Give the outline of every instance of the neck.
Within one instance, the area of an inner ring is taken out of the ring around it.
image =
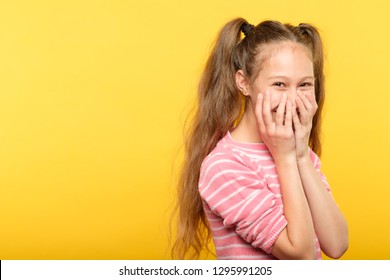
[[[236,141],[250,143],[260,143],[262,142],[259,131],[255,114],[251,105],[248,105],[242,118],[239,123],[231,134],[232,138]]]

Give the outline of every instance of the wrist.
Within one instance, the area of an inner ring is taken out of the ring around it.
[[[291,153],[287,154],[282,154],[273,156],[274,160],[276,165],[281,164],[296,164],[297,162],[297,160],[296,153]]]
[[[309,152],[307,151],[306,153],[300,156],[297,156],[297,161],[298,165],[302,165],[307,163],[310,162],[311,162],[311,160]]]

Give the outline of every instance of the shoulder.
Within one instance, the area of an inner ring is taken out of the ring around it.
[[[245,170],[249,168],[250,162],[247,156],[240,151],[237,147],[227,142],[222,139],[217,145],[213,151],[203,160],[201,167],[201,173],[207,173],[211,171],[223,170],[230,169]]]
[[[207,156],[204,160],[201,166],[201,175],[205,176],[225,170],[225,171],[230,170],[245,170],[249,168],[247,163],[243,157],[229,150],[215,150]]]
[[[219,146],[210,153],[204,160],[201,166],[199,181],[199,189],[202,190],[210,188],[218,188],[228,182],[244,183],[249,185],[255,181],[261,180],[258,170],[255,169],[253,164],[248,157],[234,150],[233,146],[227,146],[223,147]]]
[[[247,167],[254,168],[254,162],[259,162],[260,160],[263,164],[268,161],[272,161],[272,158],[267,147],[263,144],[254,144],[246,143],[234,142],[229,134],[221,139],[213,150],[203,161],[202,166],[206,166],[217,163],[231,163],[233,162]]]

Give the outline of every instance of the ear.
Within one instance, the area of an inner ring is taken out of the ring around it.
[[[242,93],[243,95],[247,96],[251,95],[249,93],[249,83],[248,79],[244,74],[242,70],[238,70],[235,75],[236,83],[236,84],[238,88]]]

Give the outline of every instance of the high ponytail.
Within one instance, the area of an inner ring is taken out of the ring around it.
[[[198,258],[203,247],[206,247],[211,238],[200,195],[198,191],[198,184],[201,165],[204,159],[233,125],[239,116],[242,101],[235,82],[234,52],[241,39],[241,26],[247,21],[241,18],[237,18],[226,24],[220,32],[210,56],[207,62],[198,88],[197,109],[185,142],[184,148],[185,156],[178,185],[178,195],[177,208],[178,228],[176,240],[172,249],[172,254],[174,258],[185,259],[191,250],[190,258]]]

